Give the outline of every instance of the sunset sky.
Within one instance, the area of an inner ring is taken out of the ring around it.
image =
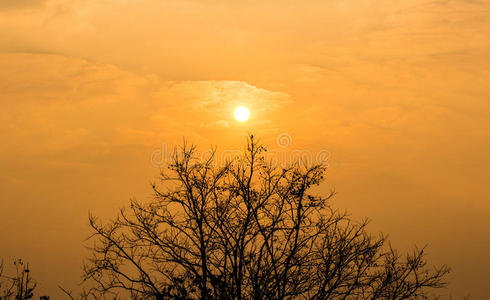
[[[37,293],[59,298],[58,284],[73,290],[80,281],[82,260],[88,254],[82,245],[89,232],[87,217],[89,211],[104,218],[113,217],[132,197],[143,201],[151,197],[150,183],[160,172],[153,156],[182,143],[183,137],[205,150],[214,146],[221,150],[243,149],[248,133],[256,133],[265,144],[278,151],[307,150],[314,154],[328,150],[329,172],[321,191],[336,189],[335,206],[348,211],[356,218],[370,217],[372,233],[388,233],[393,245],[403,250],[426,245],[430,263],[449,265],[452,269],[446,294],[458,299],[469,294],[476,300],[490,296],[490,175],[490,1],[484,0],[382,0],[304,1],[132,0],[0,0],[0,258],[8,264],[18,256],[31,263],[32,274],[39,282]],[[248,122],[236,122],[232,111],[241,104],[251,110]],[[277,146],[278,136],[290,138],[285,148]]]

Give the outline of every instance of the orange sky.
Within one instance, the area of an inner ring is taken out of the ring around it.
[[[447,263],[453,270],[448,292],[457,298],[470,293],[473,299],[483,299],[490,294],[490,193],[488,188],[490,163],[490,2],[485,0],[409,1],[323,1],[111,0],[85,1],[39,0],[0,0],[0,257],[7,261],[19,257],[29,261],[39,284],[38,292],[60,297],[56,284],[74,288],[79,279],[84,251],[81,243],[88,233],[87,211],[109,218],[133,196],[143,201],[150,196],[149,182],[159,173],[149,158],[164,145],[171,147],[181,142],[183,135],[203,148],[240,149],[248,132],[255,132],[274,149],[277,134],[288,133],[292,141],[287,150],[330,151],[330,171],[324,189],[337,188],[336,206],[350,211],[354,216],[372,218],[372,232],[382,231],[389,234],[394,245],[400,248],[428,244],[432,263]],[[243,104],[251,109],[251,120],[241,125],[233,119],[233,108]]]

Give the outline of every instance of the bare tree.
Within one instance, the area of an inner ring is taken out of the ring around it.
[[[84,264],[84,280],[92,284],[94,292],[113,297],[123,293],[134,299],[283,299],[287,298],[314,299],[428,299],[431,288],[442,288],[445,284],[443,278],[449,271],[447,267],[427,268],[423,249],[402,257],[386,243],[386,236],[371,236],[366,229],[367,221],[356,222],[347,215],[334,209],[330,203],[334,192],[324,196],[313,195],[310,188],[321,183],[327,169],[322,165],[307,166],[296,164],[286,168],[275,166],[265,159],[265,149],[250,135],[246,150],[242,156],[227,162],[223,166],[215,167],[215,154],[204,160],[198,159],[195,147],[184,144],[175,154],[167,169],[161,173],[161,182],[153,185],[155,198],[147,203],[132,201],[129,209],[122,209],[116,218],[104,224],[91,214],[88,221],[93,229],[91,251],[93,256]]]
[[[30,273],[29,265],[24,263],[21,259],[16,260],[18,261],[14,261],[16,272],[14,276],[8,276],[3,274],[4,268],[3,261],[0,265],[0,299],[3,300],[15,299],[16,300],[25,300],[33,298],[33,292],[37,285],[35,281],[31,278]]]

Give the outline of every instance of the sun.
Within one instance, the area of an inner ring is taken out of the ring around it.
[[[244,122],[248,120],[250,115],[249,109],[243,106],[238,106],[234,111],[234,116],[238,122]]]

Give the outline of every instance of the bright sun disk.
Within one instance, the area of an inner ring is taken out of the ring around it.
[[[249,109],[243,106],[240,106],[235,109],[234,114],[235,118],[240,122],[244,122],[248,120],[250,115]]]

